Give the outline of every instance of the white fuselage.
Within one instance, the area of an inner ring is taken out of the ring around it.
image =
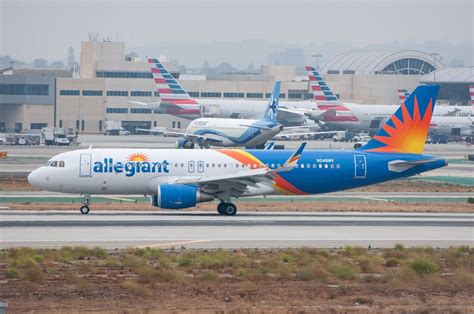
[[[206,113],[206,107],[213,108],[207,111],[215,117],[226,118],[252,118],[261,117],[266,108],[266,100],[244,100],[238,99],[234,100],[222,99],[199,99],[199,103],[203,108],[203,113]],[[354,115],[362,122],[352,121],[339,121],[329,122],[330,125],[344,129],[352,129],[356,131],[367,130],[374,119],[389,118],[396,110],[399,105],[369,105],[349,103],[341,103],[341,105],[347,107],[348,111],[337,111],[337,115]],[[473,109],[469,106],[436,106],[432,117],[447,116],[454,113],[457,116],[474,116]],[[294,109],[313,110],[317,112],[316,116],[325,112],[319,109],[318,105],[323,104],[327,105],[327,102],[316,102],[311,100],[299,101],[286,101],[280,100],[280,107]],[[306,118],[302,112],[300,116],[293,115],[287,116],[279,114],[279,121],[283,123],[303,123]],[[466,119],[461,119],[458,121],[463,121]]]
[[[194,150],[190,153],[184,150],[166,149],[86,149],[63,153],[56,156],[49,162],[55,161],[63,167],[46,165],[35,170],[28,178],[29,182],[35,186],[45,190],[67,193],[82,194],[141,194],[152,195],[157,193],[157,187],[184,178],[214,177],[248,171],[258,165],[254,164],[241,164],[233,158],[216,150]],[[255,187],[250,186],[244,196],[278,193],[271,185],[258,183]]]
[[[386,121],[398,108],[398,106],[384,105],[373,105],[343,104],[349,111],[338,111],[335,117],[327,117],[324,121],[330,128],[358,131],[378,130]],[[446,107],[440,106],[435,108],[432,118],[429,132],[433,134],[454,135],[471,136],[473,131],[472,126],[472,119],[469,115],[455,116],[448,116],[456,108],[450,107]],[[455,107],[459,109],[464,107]],[[462,112],[467,113],[464,109]]]
[[[282,130],[281,125],[277,123],[269,121],[251,119],[209,118],[200,118],[192,121],[187,127],[186,132],[192,134],[202,135],[216,140],[216,142],[212,142],[212,145],[217,146],[229,147],[242,146],[253,146],[263,144]]]

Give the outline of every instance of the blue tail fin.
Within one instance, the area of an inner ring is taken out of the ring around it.
[[[422,154],[430,125],[432,114],[433,113],[438,92],[440,86],[419,86],[413,92],[401,105],[397,110],[370,141],[364,146],[359,149],[374,152],[386,152],[403,153]]]
[[[279,102],[281,83],[280,81],[276,81],[274,84],[271,96],[268,103],[264,116],[263,115],[263,120],[272,121],[277,121],[277,115]]]

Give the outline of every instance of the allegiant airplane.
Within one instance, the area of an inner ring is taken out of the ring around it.
[[[192,207],[201,202],[220,200],[217,210],[222,215],[236,215],[237,209],[230,199],[250,196],[279,194],[304,195],[324,193],[345,190],[410,176],[442,167],[447,164],[445,160],[422,154],[437,96],[438,86],[419,86],[406,100],[371,140],[365,146],[353,151],[343,151],[304,150],[305,142],[293,152],[286,150],[246,150],[232,149],[183,151],[174,149],[86,149],[63,153],[52,158],[47,164],[34,171],[27,177],[32,186],[51,191],[82,194],[85,200],[80,212],[89,213],[89,199],[91,194],[149,194],[153,206],[168,209],[182,209]]]

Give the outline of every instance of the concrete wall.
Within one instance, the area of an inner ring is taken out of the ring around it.
[[[365,104],[399,104],[398,89],[407,89],[410,93],[415,87],[419,85],[419,81],[422,76],[412,75],[349,75],[327,74],[325,80],[334,93],[338,94],[341,100],[345,102],[349,102]]]
[[[125,58],[124,49],[125,51],[125,44],[120,42],[110,42],[90,41],[81,42],[81,52],[80,56],[81,60],[80,67],[80,74],[81,78],[95,78],[96,62],[106,61],[109,62],[118,62],[116,63],[124,62]]]
[[[71,127],[76,128],[76,121],[79,120],[79,130],[82,131],[82,120],[84,120],[84,132],[99,132],[100,121],[112,120],[121,121],[143,121],[150,122],[151,127],[158,126],[171,128],[174,120],[176,127],[179,121],[182,127],[186,126],[190,121],[167,115],[159,114],[134,114],[130,113],[130,108],[144,108],[141,106],[128,103],[129,100],[134,100],[142,102],[150,102],[157,101],[159,98],[151,97],[127,97],[107,96],[106,91],[128,91],[129,95],[131,91],[154,91],[154,84],[152,80],[140,79],[118,79],[58,79],[57,92],[57,116],[56,120],[58,127],[61,123],[63,127]],[[60,90],[81,90],[81,96],[60,96]],[[82,96],[82,90],[99,90],[103,91],[103,96]],[[128,114],[116,113],[106,113],[106,107],[113,108],[128,108]]]
[[[32,105],[24,104],[20,105],[16,104],[0,105],[0,122],[5,123],[5,132],[13,132],[17,131],[26,132],[31,132],[31,123],[46,123],[48,127],[53,127],[54,106],[50,105]],[[21,123],[21,130],[16,130],[15,127],[17,123]]]

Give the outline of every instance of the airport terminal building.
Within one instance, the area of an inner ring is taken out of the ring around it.
[[[82,132],[103,132],[105,121],[121,121],[123,126],[133,132],[136,127],[149,128],[157,126],[171,128],[184,128],[190,121],[165,114],[157,114],[143,106],[130,104],[129,101],[152,102],[159,100],[148,64],[142,59],[126,60],[124,42],[86,41],[81,44],[80,76],[74,78],[70,70],[12,69],[0,74],[0,131],[15,132],[28,132],[45,126],[54,127],[74,128]],[[416,51],[381,51],[357,50],[336,55],[321,67],[320,71],[329,85],[342,101],[369,104],[394,104],[399,103],[397,89],[405,88],[411,91],[420,83],[430,84],[429,74],[436,68],[441,73],[449,70],[427,53]],[[297,76],[295,67],[282,65],[274,66],[263,66],[258,72],[208,75],[208,76],[179,74],[179,65],[172,62],[163,62],[171,73],[193,97],[200,98],[263,100],[268,97],[275,80],[282,80],[281,100],[296,100],[312,99],[308,79],[304,76]],[[460,90],[462,85],[473,84],[472,68],[462,68],[470,75],[456,77],[465,81],[455,86]],[[469,102],[468,90],[455,97],[459,103]],[[446,94],[449,95],[450,86],[446,86]]]

